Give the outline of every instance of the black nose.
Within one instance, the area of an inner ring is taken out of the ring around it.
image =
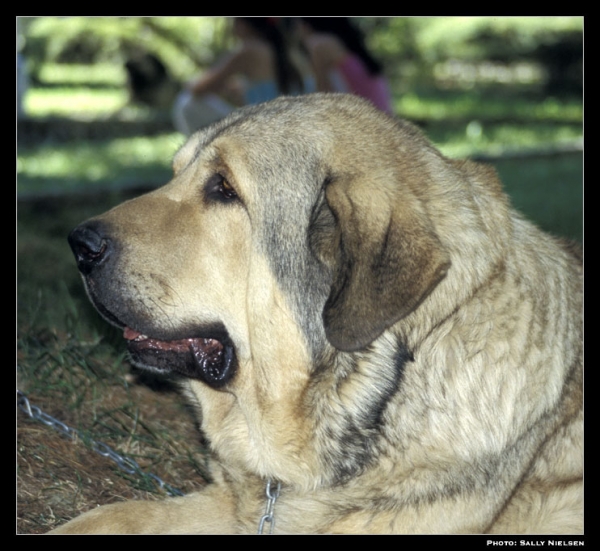
[[[93,224],[85,223],[73,229],[67,238],[76,258],[77,264],[80,271],[83,275],[88,275],[97,267],[109,257],[112,249],[111,242],[106,236],[99,226]]]

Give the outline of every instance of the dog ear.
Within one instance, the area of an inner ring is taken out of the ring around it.
[[[323,317],[326,335],[330,343],[339,350],[352,351],[362,349],[388,328],[414,310],[445,276],[450,264],[448,255],[437,238],[430,220],[416,197],[408,190],[400,189],[387,178],[387,184],[380,185],[362,176],[358,178],[337,178],[330,182],[325,191],[326,201],[336,221],[336,233],[330,257],[333,261],[333,278],[331,291],[324,308]]]

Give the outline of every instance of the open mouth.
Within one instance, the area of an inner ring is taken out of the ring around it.
[[[138,367],[165,373],[173,372],[202,381],[215,389],[223,386],[234,378],[237,368],[237,360],[234,348],[224,324],[216,323],[203,328],[183,333],[191,336],[171,339],[170,335],[161,339],[147,335],[132,328],[122,321],[98,299],[88,286],[88,295],[99,312],[108,322],[123,329],[123,336],[126,340],[129,354],[133,363]]]
[[[199,379],[214,388],[218,388],[230,381],[235,372],[235,355],[233,347],[229,344],[225,338],[193,337],[166,341],[153,338],[143,334],[129,327],[125,327],[123,335],[127,342],[128,350],[134,363],[140,367],[163,371],[173,371],[192,378]]]

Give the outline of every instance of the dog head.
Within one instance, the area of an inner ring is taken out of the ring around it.
[[[167,370],[173,361],[191,374],[197,366],[176,359],[185,348],[197,349],[200,363],[211,357],[203,377],[215,387],[229,380],[234,370],[224,365],[216,366],[216,353],[229,366],[242,347],[248,356],[251,352],[248,305],[254,300],[247,293],[266,294],[267,281],[251,281],[257,257],[262,259],[307,340],[316,346],[324,334],[331,345],[346,352],[362,349],[420,304],[447,272],[449,259],[419,198],[418,186],[425,185],[436,153],[413,127],[384,116],[353,96],[314,96],[292,99],[285,98],[260,107],[243,110],[192,137],[174,158],[174,178],[167,186],[125,204],[76,228],[69,238],[92,301],[109,321],[126,328],[126,337],[142,363]]]

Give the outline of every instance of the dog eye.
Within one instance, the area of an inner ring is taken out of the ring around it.
[[[210,177],[205,186],[206,197],[224,202],[228,202],[237,198],[238,196],[235,190],[227,180],[227,179],[220,174],[215,174]]]

